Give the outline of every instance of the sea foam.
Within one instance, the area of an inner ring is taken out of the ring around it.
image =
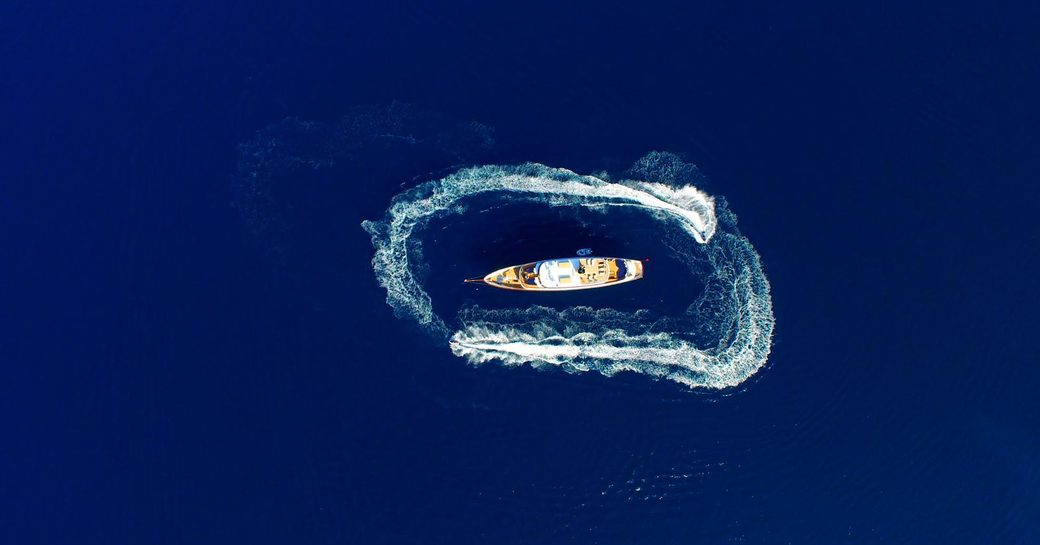
[[[496,360],[509,365],[557,366],[572,371],[596,371],[608,377],[625,370],[668,379],[688,386],[719,389],[739,385],[765,364],[769,353],[774,323],[769,288],[756,251],[734,226],[721,232],[714,199],[692,185],[676,185],[640,180],[611,181],[537,164],[513,166],[483,166],[461,170],[445,178],[420,185],[395,197],[383,221],[362,223],[375,246],[373,265],[378,282],[387,290],[387,302],[399,318],[411,319],[447,341],[453,353],[475,364]],[[627,313],[610,309],[572,308],[559,313],[535,306],[524,309],[488,310],[475,307],[463,308],[456,317],[446,320],[434,312],[431,297],[416,278],[423,265],[422,232],[431,220],[467,213],[466,200],[489,194],[505,194],[511,199],[557,207],[579,207],[596,210],[624,206],[647,214],[669,233],[680,233],[668,246],[707,287],[698,297],[691,293],[691,310],[684,316],[651,320],[646,312]],[[711,332],[713,341],[707,342],[695,332]]]

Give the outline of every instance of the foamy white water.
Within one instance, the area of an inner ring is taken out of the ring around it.
[[[381,222],[364,221],[375,248],[373,265],[378,281],[387,291],[387,302],[399,317],[411,319],[434,332],[446,335],[452,352],[474,364],[496,360],[510,365],[559,366],[571,371],[595,371],[610,376],[625,370],[668,379],[693,387],[724,388],[740,384],[766,364],[774,325],[769,287],[754,249],[740,233],[720,232],[713,198],[691,185],[674,186],[652,181],[628,180],[616,183],[536,164],[516,166],[486,166],[467,169],[399,194]],[[717,331],[717,342],[709,346],[694,346],[689,316],[650,322],[643,313],[625,313],[609,309],[576,308],[556,314],[540,307],[509,310],[462,309],[450,322],[435,314],[429,294],[417,280],[416,271],[422,267],[422,230],[432,219],[466,214],[465,200],[490,193],[506,193],[513,199],[553,206],[581,207],[600,210],[618,205],[646,213],[670,232],[678,232],[690,242],[674,241],[669,245],[695,274],[706,274],[707,293],[690,295],[692,306],[709,298],[718,310],[711,315],[712,324],[696,324],[702,330]],[[692,264],[694,260],[710,264],[708,274]],[[700,245],[702,255],[694,256],[689,244]],[[592,313],[597,320],[582,319]]]

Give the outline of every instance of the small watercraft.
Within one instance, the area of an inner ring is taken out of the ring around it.
[[[522,291],[563,291],[589,289],[617,285],[637,280],[643,277],[643,262],[633,259],[598,257],[578,257],[542,260],[521,265],[505,267],[478,278],[465,279],[469,283],[482,283],[498,288]]]

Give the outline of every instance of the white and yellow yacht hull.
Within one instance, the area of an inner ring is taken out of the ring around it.
[[[634,259],[595,257],[576,257],[544,260],[516,266],[505,267],[490,273],[481,278],[467,279],[466,282],[482,283],[499,288],[520,291],[566,291],[590,289],[618,285],[643,278],[643,262]]]

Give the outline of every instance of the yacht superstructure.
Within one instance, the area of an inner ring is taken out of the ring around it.
[[[598,288],[630,282],[643,277],[643,262],[633,259],[602,257],[574,257],[568,258],[549,259],[515,266],[506,267],[492,272],[481,278],[466,279],[466,282],[484,283],[498,288],[522,291],[565,291]]]

